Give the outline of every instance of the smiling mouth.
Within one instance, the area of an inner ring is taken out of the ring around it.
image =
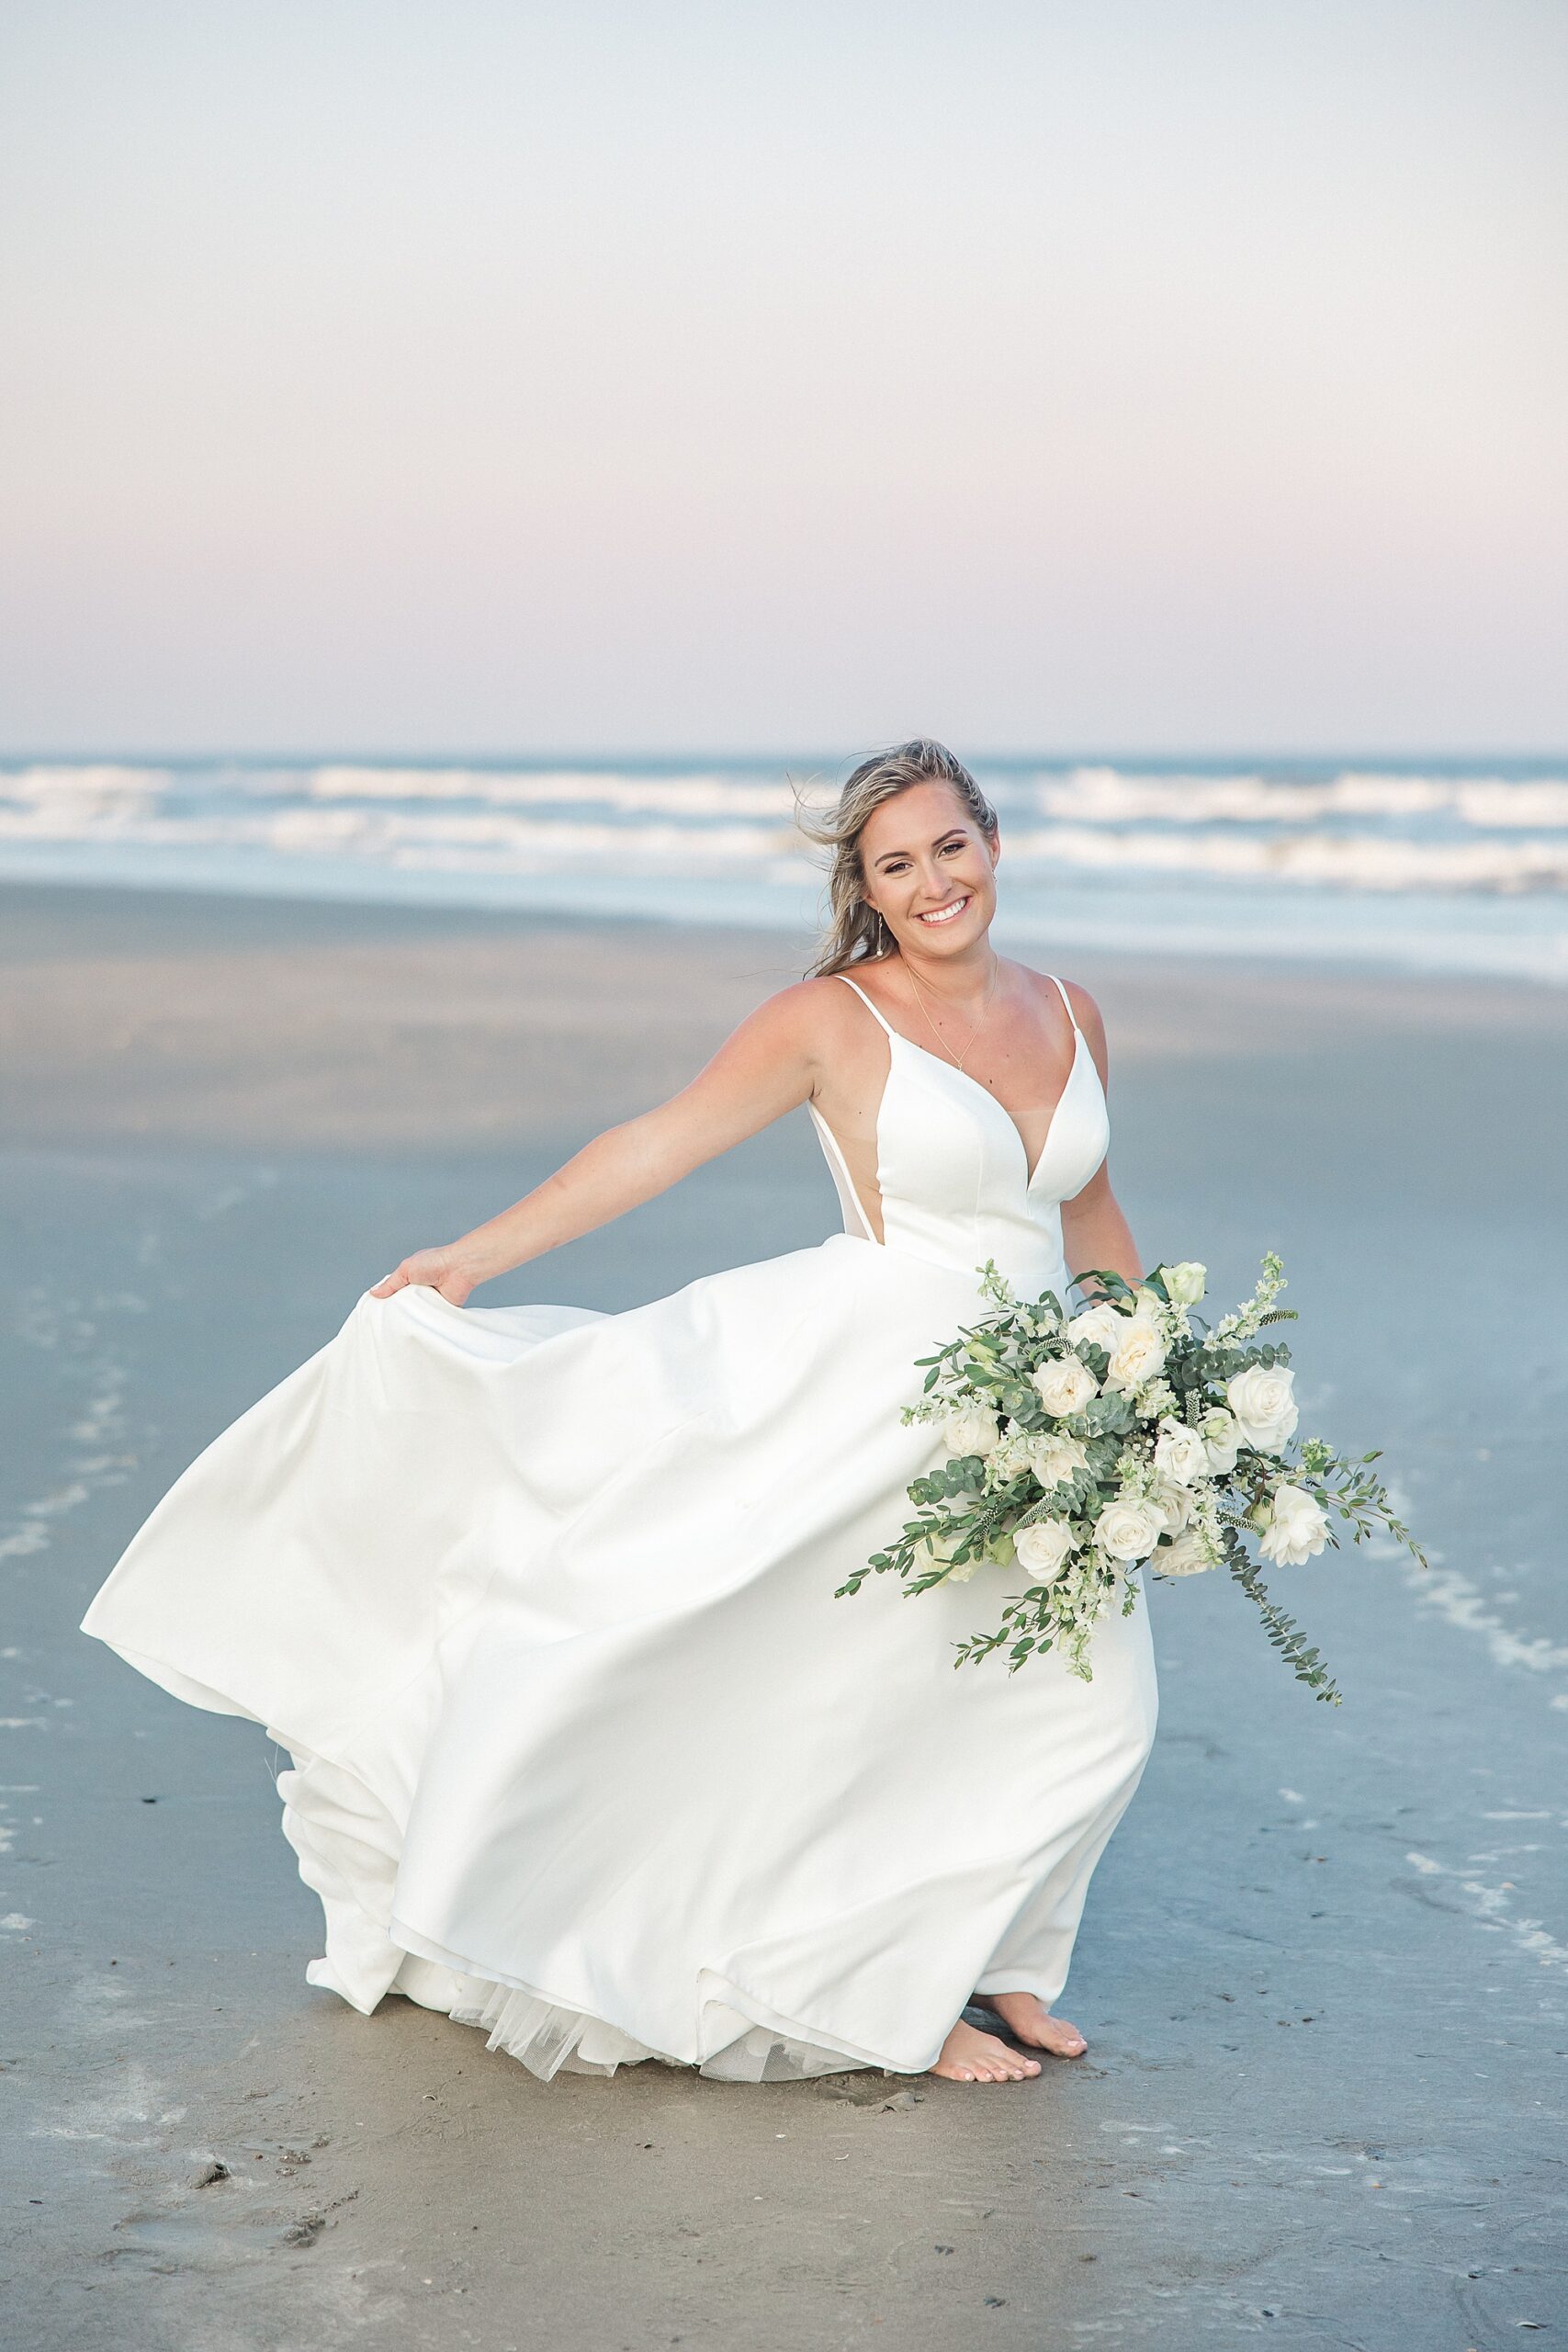
[[[967,894],[938,910],[919,914],[917,919],[929,927],[941,926],[955,920],[971,904],[971,895]]]

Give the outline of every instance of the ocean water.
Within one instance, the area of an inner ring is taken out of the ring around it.
[[[646,759],[604,762],[349,760],[0,762],[0,877],[452,905],[507,907],[798,929],[816,923],[821,900],[821,866],[795,825],[797,789],[808,803],[829,797],[843,771],[802,761]],[[1020,945],[1310,958],[1568,982],[1568,756],[1557,763],[1010,761],[976,763],[1003,826],[1004,861],[998,934]]]

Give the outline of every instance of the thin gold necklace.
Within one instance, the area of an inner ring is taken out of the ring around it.
[[[979,1017],[961,1054],[957,1054],[946,1041],[932,1018],[912,968],[907,962],[905,967],[922,1013],[943,1053],[965,1075],[964,1064],[988,1016],[996,989],[1000,959],[994,956],[990,983]]]

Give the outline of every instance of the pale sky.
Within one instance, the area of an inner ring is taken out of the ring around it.
[[[1556,0],[0,0],[0,750],[815,751],[936,731],[964,751],[1545,751],[1568,747],[1568,9]]]

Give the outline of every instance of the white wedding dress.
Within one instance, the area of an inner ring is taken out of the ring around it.
[[[890,1060],[876,1127],[884,1240],[878,1244],[827,1125],[814,1113],[849,1228],[816,1248],[713,1275],[656,1303],[615,1316],[550,1306],[463,1311],[426,1287],[359,1301],[339,1335],[211,1443],[152,1513],[91,1606],[84,1627],[180,1699],[262,1723],[289,1753],[283,1826],[325,1912],[325,1954],[307,1974],[367,2014],[390,1991],[477,2025],[540,2075],[657,2057],[743,2081],[866,2066],[924,2071],[974,1991],[1061,1993],[1091,1871],[1140,1777],[1155,1728],[1156,1685],[1145,1606],[1101,1620],[1088,1685],[1050,1657],[1010,1676],[1000,1659],[954,1669],[953,1643],[995,1620],[1008,1571],[910,1598],[888,1577],[841,1600],[834,1588],[903,1526],[908,1482],[942,1457],[931,1427],[900,1422],[922,1382],[914,1362],[980,1314],[976,1271],[989,1258],[1029,1295],[1065,1285],[1059,1206],[1097,1171],[1109,1138],[1103,1091],[1084,1039],[1032,1176],[1016,1124],[984,1087],[883,1024]]]

